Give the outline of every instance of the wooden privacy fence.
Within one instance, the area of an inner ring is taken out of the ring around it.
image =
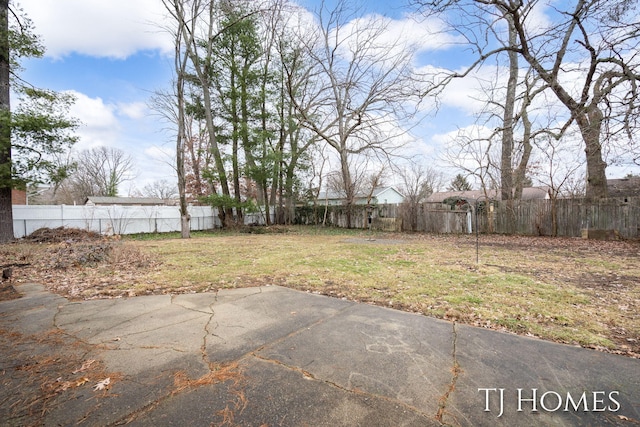
[[[509,234],[552,236],[581,237],[583,230],[614,230],[623,238],[640,238],[640,197],[634,198],[614,198],[597,201],[590,201],[583,199],[570,199],[514,201],[495,204],[492,211],[490,205],[487,213],[479,216],[479,228],[481,232],[491,232]]]
[[[594,202],[583,199],[496,201],[467,204],[453,208],[439,203],[388,205],[380,205],[369,207],[358,205],[351,207],[351,228],[368,228],[370,223],[371,228],[388,231],[411,231],[435,233],[475,233],[476,229],[482,233],[516,234],[525,235],[581,237],[584,230],[613,230],[624,238],[640,238],[640,197],[632,198],[612,198]],[[347,208],[343,206],[307,206],[296,209],[296,224],[323,224],[343,227],[347,226]]]

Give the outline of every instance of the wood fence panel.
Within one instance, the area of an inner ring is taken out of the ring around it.
[[[472,231],[476,232],[476,222],[480,233],[519,234],[523,235],[554,236],[554,216],[556,224],[556,236],[581,237],[583,229],[616,230],[622,238],[640,238],[640,197],[634,198],[607,199],[597,202],[590,202],[584,199],[533,200],[515,201],[508,203],[495,202],[488,205],[472,206],[474,212],[477,207],[477,217],[471,217]],[[392,228],[390,224],[395,223],[395,229],[432,233],[467,233],[469,223],[468,210],[461,209],[453,210],[448,206],[437,203],[407,204],[374,206],[371,212],[374,218],[396,218],[396,221],[386,220],[380,222],[382,228],[388,229]],[[306,214],[307,222],[312,218],[321,219],[327,208],[327,224],[346,228],[346,207],[342,206],[318,207],[315,214]],[[368,228],[368,215],[367,206],[352,206],[352,228]]]

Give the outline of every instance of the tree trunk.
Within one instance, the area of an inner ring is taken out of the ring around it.
[[[0,120],[0,243],[5,243],[14,239],[11,192],[13,186],[11,162],[11,131],[9,118],[10,116],[10,90],[9,31],[8,20],[9,0],[0,0],[0,115],[4,120]]]
[[[184,94],[186,65],[188,58],[188,53],[182,53],[183,29],[180,25],[176,32],[174,43],[175,54],[174,63],[176,75],[176,97],[178,114],[177,121],[176,152],[176,168],[181,220],[181,238],[190,238],[189,214],[187,209],[185,165],[184,163],[186,134],[185,129],[185,98]]]
[[[202,60],[197,53],[197,42],[192,35],[190,41],[191,47],[190,56],[200,84],[202,91],[207,131],[209,138],[209,144],[214,160],[218,179],[224,196],[231,197],[230,189],[222,155],[218,145],[214,120],[214,113],[212,109],[209,68],[206,64],[202,64]],[[208,5],[209,9],[208,39],[212,40],[214,36],[214,28],[216,21],[215,12],[215,2],[212,2]],[[224,210],[222,227],[233,226],[233,209],[227,206]],[[213,46],[211,42],[207,48],[205,60],[211,58]]]
[[[352,209],[355,197],[354,191],[354,187],[352,181],[351,172],[349,168],[347,152],[340,152],[341,168],[344,191],[345,191],[346,211],[346,222],[347,220],[346,228],[352,228]]]
[[[603,115],[598,106],[593,104],[588,106],[585,114],[579,115],[576,119],[585,143],[585,147],[587,170],[586,198],[594,200],[600,199],[608,197],[606,173],[606,163],[602,158],[602,149],[600,139]]]
[[[514,117],[516,97],[516,90],[518,83],[518,53],[513,50],[508,51],[509,61],[509,77],[507,85],[507,90],[504,108],[501,155],[501,197],[503,201],[509,200],[513,199],[513,175],[512,160],[514,144],[514,127],[515,121]],[[517,46],[517,37],[511,15],[506,15],[509,28],[509,42],[511,48]]]
[[[598,102],[604,99],[605,94],[595,88],[591,103],[587,105],[588,98],[585,90],[580,101],[575,100],[560,82],[558,74],[562,68],[558,65],[562,63],[567,50],[567,43],[577,26],[581,24],[578,14],[586,5],[586,1],[580,1],[572,20],[568,24],[564,34],[564,42],[561,48],[556,54],[556,66],[550,70],[545,69],[541,62],[529,48],[529,40],[523,22],[513,21],[516,28],[523,57],[547,84],[561,102],[565,105],[576,121],[580,130],[585,146],[587,169],[586,196],[592,199],[606,198],[608,194],[606,175],[606,164],[603,160],[600,137],[603,115],[598,106]],[[591,56],[591,68],[594,72],[598,61],[595,50]],[[588,87],[592,83],[593,74],[587,73],[589,77],[586,82]],[[590,47],[582,44],[586,49]],[[578,43],[583,44],[579,39]]]
[[[532,124],[529,119],[527,109],[529,98],[527,95],[527,104],[522,107],[521,116],[524,128],[522,145],[523,147],[523,153],[518,166],[514,172],[514,199],[518,200],[522,199],[523,188],[526,177],[526,171],[530,158],[532,150],[531,137],[531,132]]]

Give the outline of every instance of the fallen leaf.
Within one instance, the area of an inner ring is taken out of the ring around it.
[[[110,383],[110,378],[107,378],[97,383],[94,387],[94,391],[105,390],[108,386]]]
[[[83,385],[89,381],[90,380],[86,377],[83,377],[76,381],[76,387],[79,387]]]
[[[86,361],[85,361],[80,368],[72,372],[74,374],[84,371],[90,367],[95,361],[94,359],[90,359]]]

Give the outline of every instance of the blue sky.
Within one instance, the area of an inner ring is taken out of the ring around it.
[[[134,158],[136,169],[135,178],[120,190],[124,194],[135,188],[140,189],[154,181],[162,179],[174,180],[170,157],[165,152],[171,152],[174,143],[171,135],[163,131],[165,124],[147,108],[147,102],[153,91],[168,87],[171,77],[171,39],[154,25],[163,13],[161,0],[15,0],[33,21],[36,33],[40,34],[47,50],[45,58],[26,61],[23,77],[34,85],[61,91],[73,91],[78,99],[71,113],[80,119],[83,124],[79,132],[81,139],[74,150],[80,150],[101,145],[113,146],[124,150]],[[433,155],[447,135],[472,124],[473,103],[468,96],[475,88],[473,81],[460,81],[448,92],[438,116],[428,118],[418,127],[419,141],[412,146],[428,156]],[[368,13],[380,13],[401,21],[407,11],[403,6],[404,0],[392,2],[381,0],[362,2]],[[449,49],[423,51],[419,59],[440,66],[452,66],[465,62],[460,52]],[[311,8],[318,4],[318,0],[300,0],[299,4]],[[617,175],[629,172],[639,172],[635,169],[612,172]],[[329,6],[337,0],[329,0]]]

